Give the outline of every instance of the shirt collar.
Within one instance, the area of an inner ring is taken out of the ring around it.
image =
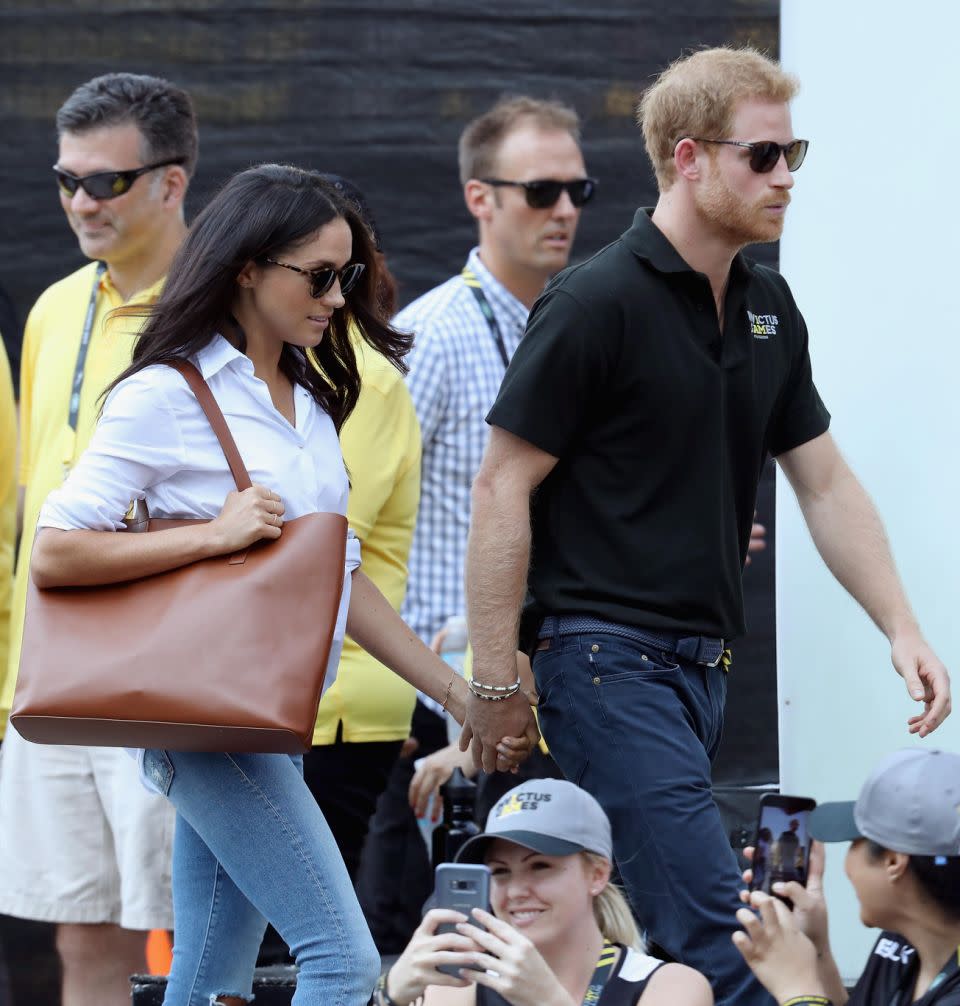
[[[113,306],[120,306],[124,304],[147,304],[155,302],[161,293],[166,277],[162,277],[153,284],[134,294],[126,303],[112,281],[108,268],[100,275],[99,288]]]
[[[637,209],[633,224],[622,238],[627,247],[639,258],[648,262],[661,273],[694,273],[693,269],[682,257],[659,228],[652,221],[653,207]],[[744,257],[742,252],[738,252],[731,263],[731,274],[738,278],[746,278],[752,271],[749,261]]]
[[[498,280],[483,263],[479,254],[479,247],[474,247],[468,255],[467,265],[477,277],[484,293],[501,322],[505,320],[510,324],[521,328],[525,327],[529,313],[528,308]]]
[[[253,365],[249,358],[235,347],[221,334],[217,333],[207,344],[194,355],[193,359],[205,380],[209,380],[212,376],[228,365],[233,365],[253,374]]]

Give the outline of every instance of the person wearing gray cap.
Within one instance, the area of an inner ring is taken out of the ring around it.
[[[644,944],[623,895],[610,882],[612,843],[609,819],[593,797],[569,781],[539,778],[512,788],[490,811],[484,833],[469,840],[458,852],[457,862],[482,863],[490,867],[492,914],[476,908],[473,920],[453,910],[429,910],[401,957],[381,979],[371,1001],[374,1006],[406,1006],[423,995],[423,1006],[577,1006],[584,1002],[600,1006],[712,1006],[713,996],[705,977],[681,964],[666,964],[644,953]],[[454,977],[436,970],[440,964],[458,967],[463,977]],[[457,932],[436,932],[444,924],[455,924]]]
[[[742,908],[736,915],[744,930],[732,936],[750,968],[782,1006],[908,1006],[960,1006],[960,755],[937,750],[906,749],[885,757],[865,782],[856,801],[823,804],[811,814],[808,827],[814,839],[807,888],[795,883],[774,885],[774,891],[794,902],[792,912],[780,901],[759,892],[744,893],[744,900],[760,914]],[[848,998],[829,945],[826,906],[822,891],[824,856],[822,842],[851,841],[844,868],[858,898],[862,923],[882,930],[859,980]]]

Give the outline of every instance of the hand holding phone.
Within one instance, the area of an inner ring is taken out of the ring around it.
[[[765,794],[761,799],[752,863],[751,891],[758,890],[776,896],[771,888],[773,884],[794,881],[805,887],[807,880],[811,840],[806,821],[817,803],[809,798],[776,794]],[[789,900],[780,896],[789,906]]]
[[[471,914],[473,908],[480,908],[489,912],[490,884],[490,871],[487,866],[477,864],[441,863],[435,869],[434,907],[453,910],[463,913],[473,924],[479,925]],[[458,967],[442,965],[436,970],[458,977]],[[437,933],[447,933],[456,932],[456,926],[445,923],[437,927]]]

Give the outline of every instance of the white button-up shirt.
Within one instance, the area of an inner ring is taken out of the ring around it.
[[[214,518],[221,512],[227,494],[236,488],[220,444],[192,391],[179,373],[164,364],[148,367],[120,383],[107,397],[99,423],[89,445],[62,486],[50,494],[40,512],[38,527],[108,531],[121,529],[132,500],[144,499],[152,518]],[[333,420],[301,385],[294,388],[296,426],[292,426],[274,406],[266,384],[255,376],[252,361],[218,334],[193,358],[221,409],[253,482],[267,486],[283,499],[286,521],[313,512],[347,513],[349,484]],[[348,535],[344,585],[324,686],[325,690],[335,678],[345,632],[352,571],[360,565],[360,542],[352,533]]]

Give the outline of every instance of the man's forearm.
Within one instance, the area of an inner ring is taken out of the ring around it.
[[[525,591],[531,540],[528,494],[511,491],[510,485],[498,484],[481,476],[476,481],[473,492],[471,529],[468,544],[466,570],[467,612],[474,657],[474,677],[486,684],[507,685],[517,679],[516,655],[519,618]]]
[[[820,554],[835,577],[858,602],[886,636],[892,640],[902,629],[916,629],[916,622],[897,572],[885,531],[875,506],[862,486],[844,463],[830,488],[820,493],[812,491],[798,492],[798,498],[804,517]]]

